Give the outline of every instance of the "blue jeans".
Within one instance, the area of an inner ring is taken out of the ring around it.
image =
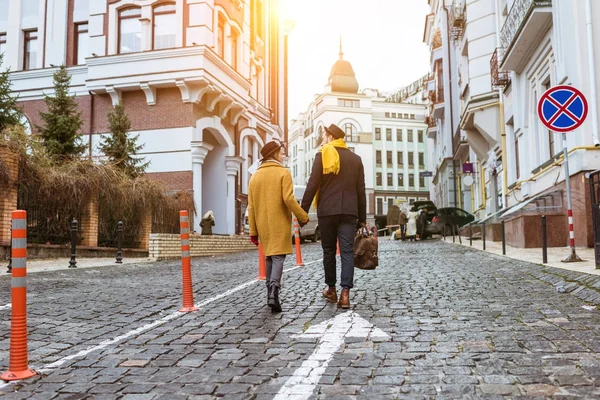
[[[336,257],[337,243],[339,239],[341,261],[341,286],[345,288],[353,288],[354,266],[354,255],[353,251],[355,234],[357,230],[357,224],[358,220],[355,216],[347,215],[336,215],[334,216],[319,217],[319,227],[321,234],[321,241],[323,252],[323,259],[325,278],[325,283],[331,287],[336,287]]]

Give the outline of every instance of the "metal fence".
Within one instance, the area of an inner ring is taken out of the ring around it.
[[[123,233],[123,241],[122,246],[125,248],[138,248],[140,245],[140,227],[142,220],[141,214],[134,214],[126,215],[118,210],[110,209],[104,200],[100,196],[98,208],[98,247],[117,247],[118,243],[117,227],[119,221],[123,221],[124,226]]]
[[[78,219],[80,212],[79,210],[56,206],[50,209],[42,205],[37,196],[37,193],[28,191],[25,186],[19,185],[17,205],[18,209],[27,210],[27,239],[28,243],[44,244],[66,244],[70,243],[70,228],[71,222],[74,218]],[[81,223],[79,226],[79,232],[81,232]],[[81,234],[77,236],[81,239]]]

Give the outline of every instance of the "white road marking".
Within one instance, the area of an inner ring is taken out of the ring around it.
[[[389,340],[390,336],[352,311],[350,311],[311,327],[295,337],[321,337],[318,348],[312,354],[294,373],[286,382],[274,398],[274,400],[284,400],[289,399],[304,400],[310,397],[336,351],[343,345],[345,337],[377,338]]]
[[[9,309],[12,307],[11,303],[9,303],[3,306],[0,306],[0,310]]]
[[[145,325],[109,340],[105,340],[97,345],[81,351],[75,354],[63,358],[45,366],[40,369],[35,369],[36,371],[46,373],[56,368],[73,359],[83,357],[98,350],[101,350],[111,345],[138,335],[186,314],[177,311],[151,323]],[[254,279],[238,286],[226,292],[203,301],[194,306],[201,308],[205,306],[246,288],[258,282],[258,279]],[[15,383],[20,381],[13,381],[0,384],[0,389]],[[305,266],[323,261],[321,259],[305,263]],[[289,272],[304,266],[297,266],[283,270]],[[1,307],[11,306],[9,304]]]

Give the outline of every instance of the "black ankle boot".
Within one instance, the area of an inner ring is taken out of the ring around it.
[[[274,289],[277,287],[274,285],[269,285],[268,288],[268,306],[272,308],[275,306],[275,302]]]
[[[271,308],[273,313],[274,312],[280,312],[282,311],[280,303],[279,294],[280,288],[274,285],[272,285],[273,293],[273,299],[269,298],[269,305]]]

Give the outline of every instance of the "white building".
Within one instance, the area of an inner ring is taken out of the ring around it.
[[[39,111],[44,110],[43,93],[52,93],[52,77],[56,66],[65,64],[72,77],[72,90],[84,118],[83,136],[96,147],[102,134],[107,134],[107,112],[112,105],[122,100],[132,123],[132,134],[139,134],[140,142],[145,145],[142,155],[150,162],[149,175],[166,182],[171,190],[193,190],[198,215],[212,209],[216,217],[215,233],[230,234],[240,231],[247,202],[248,167],[257,159],[262,145],[274,137],[284,139],[285,101],[284,63],[285,55],[283,25],[271,15],[279,15],[279,0],[0,0],[0,51],[5,53],[5,67],[10,67],[12,85],[32,125],[40,125]],[[200,218],[196,218],[195,230],[199,230]]]
[[[597,1],[542,0],[429,0],[433,12],[426,22],[426,39],[432,44],[432,61],[447,54],[458,68],[458,76],[445,72],[439,76],[445,85],[457,82],[459,97],[452,106],[459,110],[460,132],[452,153],[456,160],[473,162],[475,167],[474,182],[470,193],[479,216],[490,216],[503,207],[508,209],[498,215],[505,219],[513,245],[530,247],[539,244],[538,230],[530,230],[530,226],[539,226],[539,214],[549,215],[549,230],[561,232],[554,239],[554,245],[566,246],[568,237],[562,135],[548,130],[540,121],[537,114],[537,103],[546,90],[557,85],[571,85],[581,90],[588,100],[589,108],[588,118],[580,128],[566,135],[572,193],[576,244],[592,246],[593,234],[590,217],[592,205],[590,201],[586,173],[600,168],[598,114],[600,110],[597,99],[600,75],[596,67],[600,61],[600,5]],[[447,144],[451,137],[437,134],[438,142]],[[433,45],[438,30],[441,39],[439,47]],[[463,188],[462,202],[467,203],[467,192]]]
[[[427,82],[424,78],[393,95],[384,97],[377,90],[369,89],[359,91],[359,86],[350,63],[341,56],[333,67],[324,93],[317,95],[306,111],[293,120],[290,129],[290,165],[295,184],[304,185],[308,181],[314,158],[319,149],[318,139],[327,125],[336,124],[347,133],[345,137],[348,147],[362,158],[365,169],[365,180],[367,191],[367,211],[369,219],[381,214],[386,214],[390,205],[401,202],[429,199],[429,178],[419,174],[428,170],[428,146],[424,121],[426,109],[423,103],[423,91]]]

